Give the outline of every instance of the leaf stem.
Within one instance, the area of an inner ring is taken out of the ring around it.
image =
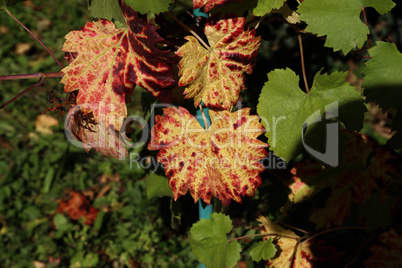
[[[202,104],[199,104],[199,108],[201,112],[203,119],[205,128],[204,126],[204,128],[207,129],[208,127],[208,125],[206,117],[203,109]]]
[[[207,50],[210,50],[210,46],[204,42],[204,40],[195,32],[179,20],[172,14],[169,12],[165,12],[165,14],[167,14],[169,16],[184,28],[190,32]]]
[[[354,226],[350,227],[339,227],[326,230],[319,232],[310,237],[307,238],[304,242],[315,239],[317,237],[327,233],[342,230],[366,230],[366,228],[358,226]],[[302,237],[302,239],[304,238],[306,237]]]
[[[9,16],[13,19],[19,24],[35,39],[40,43],[53,58],[56,62],[61,68],[65,68],[64,67],[57,59],[49,49],[42,43],[40,39],[33,34],[28,28],[15,17],[12,15],[8,9],[5,9],[5,10]]]
[[[365,8],[362,8],[362,12],[366,26],[368,27],[368,22],[366,13]],[[368,41],[368,45],[371,49],[372,45],[370,38],[370,33],[368,36],[367,43]]]
[[[39,82],[36,84],[32,86],[31,86],[28,88],[21,92],[10,100],[4,104],[0,106],[0,110],[1,109],[5,107],[27,92],[36,87],[38,87],[42,85],[44,81],[44,79],[45,78],[41,77]]]
[[[264,236],[277,236],[281,237],[286,238],[297,240],[299,241],[300,239],[300,237],[297,237],[282,235],[274,233],[268,233],[266,234],[255,234],[243,236],[227,240],[227,242],[232,242],[232,241],[244,239],[253,237]]]
[[[302,40],[301,35],[302,34],[298,33],[298,38],[300,50],[301,61],[303,77],[304,82],[307,94],[309,94],[309,89],[306,76],[305,65],[304,56]]]

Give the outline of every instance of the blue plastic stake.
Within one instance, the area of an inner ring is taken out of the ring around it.
[[[193,11],[193,15],[197,17],[202,16],[206,18],[208,18],[208,14],[207,14],[203,12],[199,10],[201,9],[194,9]]]
[[[213,210],[213,206],[211,205],[206,205],[202,203],[204,202],[200,199],[198,202],[199,206],[199,220],[204,219],[210,219],[210,215],[212,214]],[[197,110],[196,115],[197,120],[204,129],[209,127],[211,123],[211,120],[208,113],[209,109],[205,108],[203,108],[207,123],[207,127],[205,125],[201,110]],[[200,11],[200,9],[194,9],[193,12],[194,16],[197,17],[202,16],[208,18],[208,14],[205,13]],[[205,268],[205,266],[201,262],[200,266],[201,268]],[[202,101],[200,105],[203,105]]]
[[[206,205],[201,199],[198,201],[199,207],[199,220],[204,219],[210,219],[210,215],[212,214],[213,210],[213,206],[211,205]],[[201,110],[197,110],[196,115],[196,117],[198,121],[203,128],[207,128],[205,126],[204,120],[202,115]],[[211,120],[208,113],[209,109],[207,108],[203,108],[203,109],[206,119],[208,127],[210,126],[211,122]],[[206,267],[202,264],[201,264],[200,268],[204,268]],[[201,104],[202,106],[202,101]]]

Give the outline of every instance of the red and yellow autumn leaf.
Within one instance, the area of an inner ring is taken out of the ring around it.
[[[65,75],[61,81],[65,86],[65,92],[79,91],[76,101],[77,105],[89,103],[95,103],[105,107],[104,123],[108,128],[111,124],[116,130],[120,129],[123,119],[127,114],[125,102],[125,95],[131,94],[135,85],[139,85],[151,92],[155,96],[160,96],[165,89],[176,85],[171,64],[167,63],[164,58],[166,53],[156,49],[155,44],[163,40],[156,31],[157,27],[143,21],[137,13],[123,3],[122,10],[127,24],[125,28],[117,29],[113,23],[103,19],[99,21],[88,23],[80,31],[73,31],[68,34],[62,50],[71,53],[69,58],[74,60],[62,70]],[[93,111],[96,122],[101,123],[98,109]],[[84,111],[88,113],[92,111]]]
[[[379,268],[377,267],[386,268],[397,268],[402,267],[402,236],[397,233],[395,229],[392,229],[388,231],[383,233],[379,237],[379,239],[382,243],[382,245],[375,245],[371,246],[369,250],[373,255],[363,262],[366,268]]]
[[[208,12],[209,11],[217,6],[221,6],[232,3],[237,3],[243,1],[241,0],[194,0],[193,3],[193,8],[196,9],[203,7],[204,7],[204,12]]]
[[[209,43],[210,48],[206,48],[200,45],[196,38],[192,36],[186,36],[188,42],[181,47],[176,54],[182,57],[179,65],[179,75],[181,75],[179,82],[179,86],[187,86],[184,92],[187,98],[194,98],[194,105],[198,106],[202,100],[204,105],[210,108],[230,110],[234,103],[236,103],[239,97],[240,90],[244,88],[244,74],[252,72],[260,44],[261,38],[255,36],[255,30],[250,30],[244,31],[245,18],[241,17],[237,18],[224,19],[217,21],[213,20],[206,24],[204,31]]]
[[[93,147],[97,151],[102,154],[109,157],[113,157],[117,159],[124,159],[129,155],[125,145],[119,137],[117,132],[111,127],[106,127],[103,122],[97,123],[92,120],[83,120],[82,117],[84,113],[81,111],[79,106],[76,106],[70,110],[67,116],[65,127],[68,132],[71,133],[74,139],[80,142],[80,145],[88,152]]]
[[[252,196],[255,192],[256,188],[262,184],[259,174],[265,169],[259,161],[268,155],[266,151],[267,144],[256,139],[264,130],[258,116],[250,116],[248,108],[232,113],[225,111],[210,111],[211,125],[208,129],[202,128],[197,119],[182,107],[169,107],[164,109],[164,116],[156,116],[155,124],[151,133],[151,140],[148,146],[148,150],[160,150],[157,156],[158,162],[164,164],[165,172],[169,180],[169,184],[172,189],[175,200],[189,190],[195,202],[201,198],[205,203],[209,204],[212,197],[214,196],[221,200],[225,205],[229,204],[231,199],[241,203],[241,197],[245,195]]]
[[[293,232],[285,229],[273,221],[266,217],[260,216],[257,220],[261,223],[260,225],[261,227],[260,234],[266,234],[263,239],[266,240],[270,237],[274,237],[274,245],[279,248],[275,257],[267,261],[268,267],[294,267],[309,268],[313,267],[312,262],[313,256],[310,250],[308,241],[304,242],[300,242],[300,237]]]
[[[315,193],[317,186],[312,186],[308,184],[308,178],[317,176],[323,171],[323,166],[319,163],[312,161],[308,159],[304,159],[302,164],[299,164],[292,168],[290,172],[292,176],[291,180],[288,182],[288,186],[291,192],[288,196],[289,200],[294,203],[298,203],[303,201],[311,197]],[[301,180],[299,174],[302,174],[304,180]]]
[[[69,215],[73,220],[78,220],[82,217],[86,218],[84,224],[89,225],[93,224],[97,216],[99,211],[95,208],[93,206],[89,206],[89,201],[80,193],[74,191],[70,193],[70,198],[67,202],[61,201],[56,211],[62,213]]]

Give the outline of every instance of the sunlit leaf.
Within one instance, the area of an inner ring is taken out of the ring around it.
[[[194,255],[208,268],[210,267],[217,268],[233,267],[240,258],[241,246],[237,241],[228,242],[227,235],[231,230],[233,226],[229,216],[219,213],[211,213],[211,219],[203,219],[193,225],[190,231],[190,244]]]
[[[188,42],[181,47],[176,54],[182,57],[179,64],[180,74],[179,86],[187,86],[184,92],[187,98],[194,98],[194,105],[198,106],[202,100],[206,107],[230,110],[234,103],[236,103],[239,97],[240,90],[244,88],[244,75],[252,72],[260,44],[261,38],[255,36],[255,30],[251,30],[244,31],[245,18],[240,17],[238,18],[225,19],[217,21],[213,20],[206,24],[204,31],[209,43],[210,49],[203,47],[194,36],[186,36]]]
[[[112,125],[115,130],[120,130],[123,118],[127,116],[127,111],[125,103],[125,96],[130,94],[136,84],[141,86],[149,91],[155,96],[159,96],[162,90],[175,85],[172,66],[163,59],[166,53],[155,48],[155,44],[163,40],[156,31],[157,27],[145,22],[130,8],[122,5],[123,13],[127,23],[127,28],[117,29],[113,23],[103,19],[99,21],[88,23],[82,30],[70,32],[66,37],[66,41],[63,47],[63,51],[79,54],[63,71],[65,75],[61,81],[65,86],[65,92],[79,91],[76,101],[78,105],[85,104],[99,104],[100,109],[92,110],[96,122],[101,123],[101,116],[106,126]],[[85,111],[87,113],[92,111]]]
[[[263,16],[268,13],[270,13],[273,9],[277,9],[281,8],[286,0],[258,0],[258,4],[257,7],[254,8],[253,13],[256,16]]]
[[[210,110],[211,126],[205,130],[199,123],[196,118],[183,108],[168,107],[164,109],[164,116],[156,116],[155,123],[151,133],[151,140],[148,146],[149,150],[160,150],[157,156],[158,162],[163,163],[175,200],[189,190],[195,202],[200,198],[208,204],[213,196],[221,200],[227,206],[231,199],[240,202],[243,195],[253,196],[257,187],[261,185],[260,173],[265,169],[259,161],[267,155],[266,144],[256,138],[263,132],[263,128],[259,121],[259,116],[249,116],[250,109],[246,108],[236,112],[221,111],[219,112]]]
[[[267,260],[274,257],[277,250],[273,244],[272,243],[272,238],[267,239],[269,240],[259,242],[254,245],[253,246],[250,251],[250,255],[253,261],[259,262],[261,260]]]
[[[369,33],[369,29],[362,21],[360,17],[363,8],[370,7],[374,7],[381,15],[391,10],[395,5],[392,0],[309,0],[302,2],[298,9],[298,13],[300,13],[300,19],[307,23],[306,31],[322,36],[327,36],[325,46],[332,47],[336,51],[341,50],[345,55],[351,50],[356,48],[361,48],[366,40]]]
[[[290,69],[277,69],[268,73],[268,79],[263,88],[259,98],[259,103],[257,107],[257,112],[262,118],[262,123],[267,130],[266,135],[269,139],[270,145],[275,154],[288,162],[302,152],[302,136],[303,126],[309,120],[318,114],[319,117],[326,112],[339,113],[339,118],[350,130],[359,130],[362,126],[363,115],[366,110],[362,99],[356,89],[350,85],[345,81],[347,73],[339,72],[335,72],[331,74],[323,74],[317,73],[314,78],[313,85],[308,94],[302,91],[299,87],[299,77]]]

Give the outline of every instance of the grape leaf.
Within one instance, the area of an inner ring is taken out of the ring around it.
[[[261,226],[260,233],[265,235],[263,239],[266,241],[270,240],[274,237],[272,241],[277,250],[275,255],[266,262],[267,267],[295,267],[299,268],[326,267],[339,262],[338,252],[335,248],[325,245],[325,242],[321,240],[310,239],[300,242],[301,238],[289,230],[283,228],[268,218],[263,216],[261,216],[256,220],[259,221]],[[317,264],[323,264],[323,266]]]
[[[115,19],[115,20],[120,22],[121,23],[125,23],[125,20],[123,16],[122,11],[118,2],[119,1],[113,0],[91,0],[91,5],[90,3],[89,10],[90,12],[93,17],[107,19],[105,20],[110,20]]]
[[[140,13],[145,14],[149,12],[151,13],[158,14],[161,12],[164,12],[169,10],[169,6],[172,2],[172,0],[149,0],[145,1],[131,0],[125,0],[126,4],[131,7],[136,11]]]
[[[221,267],[223,268],[227,266],[232,267],[237,264],[237,263],[240,258],[241,246],[237,241],[228,242],[227,235],[231,230],[233,226],[229,216],[219,213],[211,213],[211,219],[202,219],[198,222],[194,224],[190,230],[190,244],[193,253],[197,258],[201,262],[207,267],[212,267],[217,268]]]
[[[394,0],[361,0],[362,3],[364,7],[371,7],[377,10],[378,13],[382,15],[388,12],[396,5],[393,1]]]
[[[160,176],[154,173],[151,173],[147,176],[146,181],[146,190],[148,199],[155,197],[172,196],[172,192],[168,183],[168,181],[166,177]]]
[[[390,0],[308,0],[301,3],[298,9],[301,20],[307,23],[306,31],[322,36],[327,36],[325,46],[332,47],[336,51],[341,50],[345,55],[351,50],[357,47],[361,48],[366,40],[369,33],[368,27],[361,21],[360,16],[363,7],[374,7],[381,15],[391,10],[396,5]]]
[[[313,177],[317,177],[322,172],[323,168],[321,164],[307,159],[303,159],[303,161],[298,163],[292,168],[290,172],[292,176],[288,186],[291,192],[288,199],[294,203],[298,203],[303,201],[309,198],[314,195],[314,194],[318,189],[317,185],[311,183],[311,181],[307,178]],[[300,178],[302,176],[303,180]]]
[[[241,0],[194,0],[193,3],[193,7],[194,9],[198,9],[204,6],[204,12],[208,12],[212,9],[218,6],[221,6],[233,3],[237,3],[243,1]],[[245,1],[247,0],[243,0]]]
[[[299,14],[293,10],[285,3],[282,7],[276,10],[273,10],[274,13],[280,13],[285,19],[288,23],[293,24],[300,23],[300,21]]]
[[[241,202],[241,197],[245,195],[252,196],[257,187],[261,185],[260,173],[265,169],[259,161],[267,155],[266,149],[267,145],[256,138],[264,131],[262,126],[259,122],[259,116],[249,116],[250,109],[246,108],[236,112],[231,113],[227,111],[209,111],[212,123],[208,129],[204,129],[198,122],[196,118],[183,108],[168,107],[164,109],[164,116],[156,116],[155,124],[151,132],[151,140],[148,146],[148,150],[161,150],[157,155],[157,160],[164,165],[165,173],[169,179],[169,184],[172,188],[174,200],[189,190],[196,203],[200,197],[205,203],[209,204],[212,196],[216,196],[223,204],[229,205],[231,198],[237,202]]]
[[[280,9],[284,4],[286,0],[258,0],[257,8],[256,6],[253,11],[253,15],[258,16],[263,16],[268,13],[269,13],[274,9]]]
[[[205,25],[205,33],[211,48],[207,49],[203,47],[198,43],[197,39],[191,36],[185,38],[189,41],[177,51],[177,55],[183,57],[179,64],[181,78],[179,81],[179,86],[188,86],[185,90],[186,98],[194,98],[194,105],[197,107],[202,100],[206,107],[230,110],[239,97],[240,90],[244,87],[244,74],[252,72],[260,44],[261,38],[255,36],[255,30],[248,31],[244,31],[245,18],[238,18],[224,19],[217,22],[211,21]]]
[[[314,258],[314,257],[310,249],[310,244],[308,240],[298,244],[300,245],[297,246],[297,247],[292,267],[305,268],[313,268],[314,266],[312,262]]]
[[[253,261],[259,262],[261,259],[266,260],[270,259],[274,257],[277,250],[273,244],[272,243],[272,238],[270,238],[266,241],[261,241],[257,243],[252,247],[250,251],[250,255]]]
[[[287,161],[295,158],[302,151],[302,129],[304,124],[315,112],[324,113],[324,109],[337,102],[339,110],[339,117],[349,129],[361,129],[364,113],[366,109],[360,96],[356,89],[348,84],[345,80],[347,73],[337,72],[330,74],[323,74],[317,73],[314,79],[312,87],[309,94],[304,93],[299,87],[299,78],[292,70],[288,69],[284,70],[278,69],[268,73],[268,77],[269,81],[265,83],[259,98],[259,103],[257,107],[257,112],[262,118],[262,123],[267,130],[266,135],[275,154]]]
[[[308,219],[316,224],[316,229],[337,227],[342,225],[344,220],[350,213],[352,204],[356,204],[360,206],[371,198],[380,185],[389,185],[395,176],[397,163],[394,167],[393,162],[397,162],[397,155],[380,147],[373,141],[363,135],[345,131],[344,133],[348,138],[342,158],[342,163],[336,168],[327,168],[323,169],[323,174],[320,179],[322,183],[326,182],[331,191],[324,208],[315,209]],[[386,195],[382,195],[381,199],[387,204],[390,204]],[[366,222],[371,228],[372,224],[370,218],[366,218]],[[300,178],[304,181],[302,173],[299,173]],[[300,163],[301,167],[305,163]]]
[[[364,93],[367,102],[374,101],[385,111],[392,109],[396,109],[397,111],[394,119],[392,125],[393,130],[399,131],[389,140],[388,144],[396,143],[398,139],[400,144],[401,144],[402,137],[399,135],[402,131],[402,126],[400,117],[402,116],[402,55],[398,50],[395,44],[384,42],[376,42],[376,46],[369,49],[368,52],[372,58],[367,62],[363,72],[365,75],[362,86],[364,88]],[[397,147],[402,147],[402,145],[398,145]]]
[[[256,220],[260,222],[261,229],[261,233],[264,234],[274,234],[277,236],[284,236],[298,238],[298,236],[291,231],[285,229],[278,224],[268,218],[268,217],[261,216]],[[268,237],[264,237],[264,239],[268,239]]]
[[[111,127],[106,127],[103,122],[97,123],[93,121],[87,123],[83,123],[80,116],[83,112],[80,113],[80,106],[76,106],[71,109],[67,115],[67,119],[65,125],[66,130],[78,141],[82,143],[80,144],[85,150],[87,152],[93,147],[97,151],[102,154],[109,157],[113,157],[117,159],[123,159],[128,156],[128,152],[123,142],[119,138],[118,133]]]
[[[116,131],[120,129],[123,119],[127,114],[125,102],[125,95],[131,94],[135,83],[146,89],[155,96],[160,96],[163,90],[176,84],[174,79],[172,66],[163,60],[166,53],[155,48],[155,44],[163,40],[156,31],[157,27],[145,22],[130,8],[123,5],[122,10],[127,23],[127,28],[117,29],[113,23],[104,19],[87,24],[82,30],[70,32],[66,37],[66,41],[63,47],[63,51],[79,54],[67,67],[62,70],[65,74],[61,82],[65,84],[65,92],[79,91],[76,101],[78,105],[89,103],[99,104],[100,108],[93,111],[96,122],[100,123],[99,118],[103,116],[106,126],[112,125]]]
[[[363,262],[366,268],[375,268],[379,267],[384,268],[391,268],[402,267],[402,236],[398,234],[394,228],[388,231],[383,233],[379,236],[379,239],[382,243],[382,245],[375,245],[371,246],[369,250],[373,255]]]
[[[291,231],[283,228],[279,225],[268,218],[263,216],[261,216],[256,220],[260,222],[261,229],[260,233],[265,235],[264,240],[272,239],[267,236],[274,237],[274,244],[278,249],[275,256],[269,259],[266,264],[270,267],[306,267],[304,268],[312,267],[311,261],[313,257],[310,251],[308,242],[299,243],[300,237]]]
[[[19,2],[23,2],[26,0],[0,0],[0,10],[4,10],[8,8],[6,7],[14,6]]]

